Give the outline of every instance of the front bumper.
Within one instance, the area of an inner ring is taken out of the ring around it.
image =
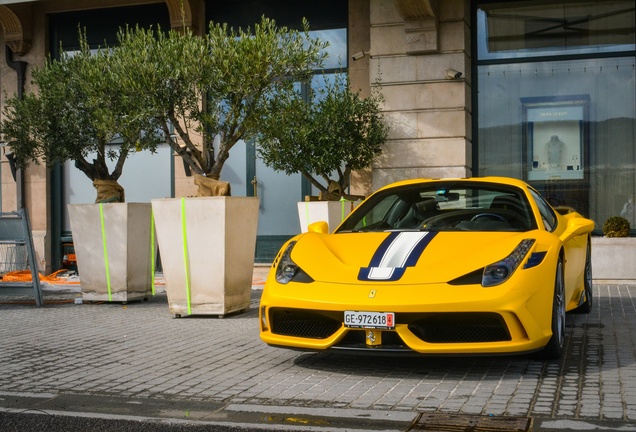
[[[528,284],[507,284],[497,287],[484,288],[479,285],[454,286],[446,284],[436,284],[412,286],[379,286],[313,283],[266,286],[259,311],[262,340],[270,345],[305,350],[341,350],[379,352],[416,352],[426,354],[496,354],[529,352],[541,349],[551,337],[551,288],[553,282],[535,280]],[[347,328],[344,324],[344,310],[387,312],[395,312],[395,327],[390,330]]]

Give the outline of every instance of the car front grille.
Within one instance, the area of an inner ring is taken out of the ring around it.
[[[499,314],[493,313],[428,313],[421,314],[408,324],[408,328],[418,338],[429,343],[459,343],[511,341],[511,337],[504,320]]]
[[[304,310],[282,309],[278,309],[272,308],[269,313],[272,333],[288,336],[316,339],[324,339],[329,337],[342,327],[342,317],[333,317],[313,311]]]
[[[497,313],[482,312],[484,313],[400,313],[396,314],[396,324],[408,324],[408,329],[418,338],[428,343],[468,343],[510,341],[511,337],[504,319]],[[326,339],[338,331],[342,326],[342,313],[337,312],[294,309],[272,308],[269,312],[272,333],[287,336],[315,339]],[[364,343],[364,332],[349,331],[346,339],[338,345],[344,345]],[[383,344],[402,345],[402,341],[398,337],[395,341],[383,340]],[[356,340],[356,336],[360,336],[360,340]],[[386,332],[387,337],[391,332]]]

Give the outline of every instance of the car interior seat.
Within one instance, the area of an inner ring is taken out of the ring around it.
[[[507,210],[513,212],[521,218],[522,220],[527,221],[528,219],[528,214],[519,198],[513,195],[496,195],[493,199],[490,205],[490,209]]]
[[[427,198],[411,205],[411,207],[403,219],[396,224],[396,228],[414,228],[419,227],[424,220],[434,216],[439,208],[438,204],[434,198]]]

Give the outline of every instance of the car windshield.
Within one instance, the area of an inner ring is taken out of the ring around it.
[[[536,223],[525,193],[517,187],[484,183],[455,181],[457,182],[430,182],[387,189],[374,195],[360,205],[343,223],[336,232],[406,230],[447,231],[525,231],[536,229]]]

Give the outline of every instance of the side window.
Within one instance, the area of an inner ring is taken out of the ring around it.
[[[362,229],[368,226],[374,226],[386,221],[388,217],[396,212],[396,203],[398,203],[399,199],[397,195],[393,195],[387,197],[371,209],[359,222],[356,226],[357,229]]]
[[[367,201],[359,208],[348,218],[340,228],[340,231],[357,230],[382,230],[392,228],[390,220],[394,219],[399,215],[400,209],[405,204],[397,195],[393,194],[371,201]]]
[[[547,203],[539,193],[531,189],[529,190],[535,201],[539,209],[544,226],[546,230],[550,231],[554,231],[556,229],[557,219],[555,214],[551,207]]]

